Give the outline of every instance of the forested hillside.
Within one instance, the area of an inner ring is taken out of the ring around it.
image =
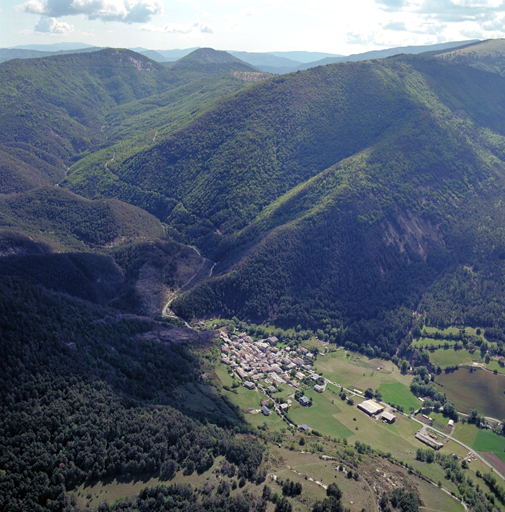
[[[14,511],[41,510],[69,510],[71,505],[67,492],[87,479],[121,475],[127,479],[146,472],[160,472],[167,478],[180,468],[188,473],[200,473],[213,464],[214,457],[224,455],[241,477],[252,478],[262,458],[263,448],[253,439],[236,436],[240,432],[247,433],[248,429],[225,402],[215,396],[215,412],[189,418],[187,409],[172,393],[177,386],[199,378],[199,366],[184,344],[161,343],[155,336],[141,337],[143,333],[168,331],[170,327],[148,319],[115,317],[115,311],[102,308],[46,290],[21,279],[0,276],[0,329],[2,342],[0,346],[0,509]]]
[[[505,96],[502,77],[465,65],[426,56],[402,56],[384,60],[326,66],[275,78],[236,93],[164,140],[101,168],[79,165],[72,168],[64,185],[91,197],[131,188],[178,203],[177,211],[183,211],[187,221],[152,208],[151,212],[172,226],[174,235],[187,243],[196,243],[217,265],[214,279],[188,292],[174,304],[175,311],[186,318],[208,314],[220,314],[325,329],[328,336],[372,345],[391,356],[408,335],[414,313],[427,292],[421,309],[439,323],[441,315],[440,283],[463,266],[473,267],[481,290],[503,242],[499,231],[482,230],[488,216],[500,223],[504,163],[503,144]],[[497,287],[488,288],[477,313],[474,305],[472,323],[502,324],[501,313],[489,314],[488,305],[499,299]],[[456,305],[461,297],[456,293],[451,299]]]
[[[13,60],[0,65],[0,162],[3,171],[0,186],[0,191],[4,193],[24,191],[37,186],[54,184],[63,178],[66,168],[89,152],[110,145],[106,116],[114,107],[156,95],[187,84],[195,80],[221,73],[236,71],[256,71],[253,67],[229,56],[235,62],[221,64],[219,70],[214,68],[199,72],[193,67],[184,65],[184,59],[174,64],[174,68],[170,70],[144,56],[128,50],[107,49],[95,52],[64,55],[39,59]],[[172,101],[168,97],[161,105],[166,106]],[[225,89],[220,95],[228,93]]]
[[[268,79],[226,53],[201,48],[166,68],[129,52],[111,51],[38,60],[34,76],[46,88],[56,80],[53,66],[64,64],[60,74],[78,59],[84,59],[80,80],[87,83],[92,75],[99,89],[88,109],[73,117],[92,126],[91,112],[100,112],[98,137],[108,137],[102,150],[78,154],[72,145],[67,158],[76,160],[61,185],[90,198],[113,197],[142,207],[166,224],[167,235],[178,242],[195,245],[217,264],[212,279],[187,292],[174,303],[176,312],[186,318],[217,314],[325,329],[329,337],[375,346],[391,355],[408,336],[414,311],[422,312],[435,323],[470,322],[476,325],[501,326],[501,265],[504,242],[499,228],[503,215],[500,197],[503,189],[505,88],[499,67],[501,42],[496,40],[433,56],[402,56],[381,60],[331,65]],[[5,228],[16,232],[27,219],[15,220],[15,210],[24,208],[16,202],[4,212]],[[101,54],[103,67],[114,61],[112,77],[106,78],[85,65]],[[92,246],[107,230],[84,219],[80,220]],[[55,89],[52,95],[76,102],[76,93]],[[493,55],[493,73],[474,62]],[[2,72],[22,69],[9,62]],[[47,228],[33,224],[39,238]],[[63,225],[74,222],[64,216],[60,220]]]

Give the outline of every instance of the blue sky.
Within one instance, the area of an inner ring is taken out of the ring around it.
[[[221,50],[262,51],[280,51],[299,50],[327,52],[345,55],[398,46],[431,44],[455,40],[505,38],[505,0],[356,0],[352,2],[340,0],[255,0],[251,2],[236,0],[3,0],[0,4],[0,48],[25,44],[45,44],[76,41],[98,46],[135,47],[139,46],[154,49],[167,49],[206,46]]]

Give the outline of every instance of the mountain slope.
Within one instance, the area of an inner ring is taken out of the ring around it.
[[[437,57],[444,60],[465,64],[487,71],[497,73],[503,76],[505,75],[505,40],[502,39],[478,42],[459,49],[442,52],[437,52]]]
[[[317,61],[308,63],[298,66],[297,70],[305,70],[315,66],[346,62],[356,62],[373,59],[382,59],[402,54],[412,54],[416,55],[428,52],[443,51],[454,48],[468,45],[477,42],[476,40],[469,40],[456,42],[442,43],[431,45],[398,47],[372,51],[340,57],[327,57]]]
[[[169,88],[170,74],[165,68],[137,54],[124,50],[104,50],[99,52],[84,53],[37,59],[9,61],[0,65],[0,128],[0,163],[5,169],[2,178],[2,193],[17,192],[45,184],[53,184],[63,177],[65,169],[73,158],[106,141],[102,129],[105,112],[116,105],[138,99]]]
[[[479,200],[486,215],[502,219],[501,207],[495,205],[503,186],[505,89],[501,76],[427,57],[405,56],[381,61],[326,66],[269,80],[238,93],[168,139],[110,167],[122,181],[180,202],[189,213],[209,220],[218,229],[200,245],[217,263],[213,279],[194,288],[174,303],[174,310],[186,318],[208,314],[236,315],[258,321],[269,319],[289,325],[324,326],[330,336],[335,328],[351,343],[376,345],[381,352],[392,354],[408,335],[413,314],[427,289],[437,284],[444,274],[479,259],[475,241],[482,221],[470,215],[467,204]],[[501,242],[500,235],[492,244],[487,234],[489,248]],[[479,260],[484,269],[490,255]]]

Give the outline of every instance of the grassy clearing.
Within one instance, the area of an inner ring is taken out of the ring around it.
[[[422,402],[412,394],[409,387],[399,382],[394,382],[392,383],[385,383],[380,385],[379,390],[382,395],[382,398],[385,402],[396,405],[401,405],[407,413],[411,407],[416,411],[422,404]]]
[[[424,506],[419,508],[421,512],[425,511],[456,512],[464,512],[464,506],[449,495],[441,490],[436,486],[417,478],[415,480]]]
[[[434,336],[437,332],[438,333],[442,335],[456,335],[458,334],[460,329],[455,327],[448,327],[444,329],[440,329],[436,327],[426,326],[423,329],[426,334]]]
[[[499,419],[505,418],[505,377],[502,375],[498,375],[479,369],[472,370],[464,368],[461,368],[454,372],[437,376],[435,381],[447,395],[448,399],[453,401],[459,411],[468,413],[471,409],[476,409],[485,415]]]
[[[352,479],[347,479],[344,474],[335,470],[335,462],[321,460],[318,455],[309,453],[302,453],[298,451],[278,450],[277,455],[283,462],[283,467],[279,467],[275,472],[278,478],[283,480],[288,479],[301,482],[303,489],[302,496],[311,503],[325,498],[325,492],[323,488],[315,483],[310,481],[309,477],[326,485],[335,482],[343,492],[342,504],[353,512],[358,512],[362,510],[374,510],[375,495],[369,485],[364,480],[356,481]],[[279,488],[274,483],[270,484],[272,491],[279,492]]]
[[[446,345],[452,347],[457,343],[453,340],[447,340],[431,338],[422,337],[413,341],[413,345],[418,347],[420,346],[442,348]]]
[[[136,497],[145,487],[151,487],[164,484],[168,485],[172,483],[181,483],[190,484],[194,486],[202,482],[211,475],[213,471],[222,461],[224,457],[216,457],[214,464],[211,468],[201,475],[195,474],[184,476],[182,470],[178,472],[172,480],[163,480],[156,474],[150,474],[138,475],[134,478],[130,477],[120,477],[110,478],[90,483],[85,483],[80,486],[71,493],[75,495],[78,508],[94,508],[105,502],[111,504],[120,499]]]
[[[495,360],[491,360],[489,364],[486,365],[487,369],[488,369],[494,372],[495,370],[497,373],[504,374],[505,374],[505,367],[500,366],[500,364]]]
[[[477,350],[472,354],[465,349],[457,350],[457,351],[450,348],[446,349],[442,348],[429,353],[430,362],[433,364],[444,368],[448,366],[466,364],[474,362],[483,362],[479,351]]]
[[[478,430],[475,426],[467,424],[468,423],[463,424],[458,422],[455,426],[452,436],[459,440],[466,445],[472,447],[475,441],[478,431]]]

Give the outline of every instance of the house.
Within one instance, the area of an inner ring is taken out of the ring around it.
[[[271,411],[269,410],[267,406],[263,405],[261,408],[261,412],[266,416],[270,415]]]
[[[299,399],[299,403],[303,406],[306,406],[310,404],[310,400],[305,396],[303,396]]]
[[[324,391],[324,386],[320,385],[318,385],[316,384],[313,388],[316,392],[321,393]]]
[[[246,388],[251,390],[255,388],[255,384],[254,383],[249,381],[245,381],[244,384],[244,385]]]
[[[268,406],[269,401],[268,400],[265,400],[261,401],[261,406]]]
[[[271,386],[267,388],[271,393],[275,393],[276,392],[276,388],[273,386]]]
[[[319,378],[320,377],[316,374],[312,374],[310,378],[314,381],[317,381]]]
[[[367,400],[357,405],[358,408],[366,413],[371,416],[375,415],[384,411],[384,406],[383,406],[372,400]]]
[[[289,407],[287,403],[283,403],[282,405],[281,403],[279,407],[283,410],[289,409],[287,408]]]

